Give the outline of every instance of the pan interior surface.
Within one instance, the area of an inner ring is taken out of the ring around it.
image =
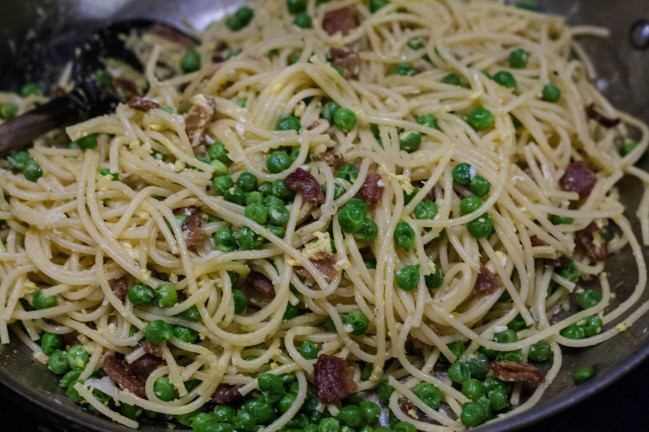
[[[190,25],[199,29],[235,9],[241,1],[213,0],[118,0],[107,2],[92,0],[40,0],[27,2],[10,0],[3,4],[0,24],[0,86],[4,90],[15,90],[26,81],[51,82],[72,53],[74,46],[86,36],[109,21],[138,17],[159,19],[184,28]],[[608,39],[589,38],[581,40],[587,53],[591,55],[598,76],[596,84],[614,105],[646,121],[649,115],[649,81],[644,77],[649,68],[649,53],[631,47],[630,31],[639,18],[649,18],[644,0],[627,0],[617,3],[594,0],[569,1],[547,0],[539,2],[545,11],[562,15],[572,24],[591,24],[608,28],[612,31]],[[564,348],[564,362],[560,373],[539,404],[531,410],[517,416],[481,427],[479,431],[499,431],[519,428],[557,412],[601,389],[649,356],[649,315],[645,315],[624,333],[602,344],[585,350],[573,351]],[[63,395],[49,371],[32,359],[30,351],[18,341],[7,346],[0,346],[0,381],[27,399],[87,428],[119,431],[128,429],[81,410]],[[633,257],[627,251],[609,258],[607,265],[611,286],[619,299],[625,298],[636,283]],[[642,194],[642,184],[625,178],[618,186],[629,216],[633,214]],[[579,367],[591,365],[598,367],[598,377],[587,384],[576,388],[572,380],[572,371]],[[639,165],[644,169],[649,169],[649,161],[645,156]],[[154,426],[143,426],[141,430],[156,430]],[[641,301],[647,301],[649,295],[645,292]]]

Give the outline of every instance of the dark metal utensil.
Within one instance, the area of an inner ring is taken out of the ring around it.
[[[64,127],[112,111],[122,98],[115,86],[102,84],[97,77],[97,73],[104,73],[107,67],[106,60],[115,59],[124,63],[138,71],[142,71],[143,66],[133,52],[125,46],[125,36],[152,31],[168,35],[173,35],[182,40],[196,42],[190,36],[167,24],[145,19],[133,19],[114,23],[97,31],[82,45],[76,50],[72,71],[73,89],[68,93],[53,99],[37,108],[0,125],[0,156],[19,149],[45,133],[57,127]]]

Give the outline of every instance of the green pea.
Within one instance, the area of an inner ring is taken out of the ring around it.
[[[91,149],[95,149],[97,146],[97,134],[89,134],[72,142],[70,145],[71,148],[78,148],[84,150]]]
[[[394,432],[417,432],[417,430],[415,426],[408,422],[400,421],[393,426],[393,428]]]
[[[336,419],[330,417],[328,418],[323,418],[318,425],[318,432],[338,432],[341,430],[339,421]]]
[[[67,357],[68,363],[71,369],[76,370],[83,370],[85,367],[89,359],[89,354],[86,350],[82,345],[75,345],[70,347],[67,353]]]
[[[338,170],[336,176],[352,183],[358,178],[359,172],[357,168],[353,165],[348,163],[344,163],[346,164],[341,165]]]
[[[248,301],[247,295],[243,291],[238,289],[234,289],[233,292],[234,310],[235,314],[242,314],[246,309]]]
[[[279,226],[283,226],[288,222],[290,214],[287,208],[283,204],[281,205],[272,206],[268,208],[268,222],[273,225]]]
[[[233,251],[237,248],[237,244],[235,239],[230,228],[226,226],[224,226],[217,229],[213,235],[214,242],[215,244],[215,248],[220,251],[225,253]]]
[[[160,400],[165,401],[170,401],[176,399],[178,396],[177,391],[174,385],[170,381],[168,377],[159,377],[154,383],[154,393]]]
[[[246,194],[240,187],[235,185],[224,192],[224,197],[227,201],[235,203],[241,205],[245,205]]]
[[[578,385],[582,384],[591,379],[595,376],[597,371],[594,367],[582,367],[578,369],[573,373],[573,379],[574,383]]]
[[[195,49],[191,49],[186,51],[182,58],[181,57],[180,67],[183,73],[189,73],[194,72],[200,69],[201,65],[201,57],[199,53]]]
[[[475,108],[469,112],[466,118],[467,123],[475,130],[479,132],[484,131],[490,129],[494,126],[495,122],[493,115],[489,110],[484,107],[480,106]]]
[[[441,404],[443,398],[443,394],[437,387],[432,384],[428,383],[420,383],[414,388],[414,392],[420,400],[433,409],[438,409]]]
[[[321,117],[332,123],[334,119],[334,116],[335,112],[341,107],[334,101],[329,101],[324,104],[324,105],[321,112]]]
[[[74,387],[77,383],[82,381],[80,380],[75,380],[69,384],[65,391],[66,397],[75,403],[80,404],[83,402],[83,399],[78,392]]]
[[[23,86],[20,91],[20,95],[23,97],[36,96],[42,95],[42,90],[38,84],[34,83],[28,83]]]
[[[287,3],[287,7],[290,13],[292,14],[296,14],[304,12],[306,9],[306,0],[287,0],[286,3]]]
[[[620,156],[624,157],[631,153],[635,150],[639,144],[638,141],[634,140],[626,140],[626,142],[620,147],[619,152]]]
[[[388,382],[386,378],[378,382],[376,390],[377,392],[377,396],[382,403],[387,405],[389,403],[390,397],[394,389]]]
[[[245,216],[250,219],[259,224],[265,224],[268,220],[268,210],[261,204],[257,203],[253,203],[246,206],[244,213]]]
[[[283,180],[279,179],[273,182],[273,193],[275,197],[280,198],[284,200],[292,200],[296,194],[294,192],[287,188]],[[270,203],[271,198],[267,197],[264,201],[264,205],[268,207],[273,206]],[[277,205],[284,205],[283,201],[276,201]]]
[[[438,288],[442,285],[444,276],[441,268],[439,265],[435,265],[435,270],[430,273],[425,275],[424,278],[427,289],[434,289]]]
[[[343,406],[339,412],[337,417],[340,422],[345,425],[352,428],[357,428],[363,426],[364,422],[364,419],[362,411],[359,406],[353,405],[346,405],[348,406]]]
[[[430,128],[434,129],[438,129],[438,121],[435,115],[431,113],[427,114],[420,115],[415,119],[418,124],[427,126]]]
[[[309,340],[305,340],[298,349],[303,358],[309,360],[313,360],[317,358],[319,350],[319,346],[315,343]]]
[[[603,322],[600,317],[596,315],[593,315],[586,318],[582,326],[586,337],[591,337],[596,335],[602,332],[603,328]]]
[[[492,376],[487,376],[483,382],[483,384],[487,392],[493,390],[499,390],[503,391],[508,395],[511,388],[511,383],[506,383]]]
[[[257,379],[259,388],[262,392],[269,403],[276,403],[280,401],[285,394],[285,390],[280,376],[266,373],[258,376]]]
[[[407,153],[411,153],[417,151],[420,147],[422,139],[421,133],[414,131],[405,131],[400,136],[400,149],[407,152]]]
[[[297,396],[296,393],[286,393],[278,403],[279,412],[284,413],[289,410],[294,403]]]
[[[219,176],[227,175],[228,173],[228,167],[222,162],[218,160],[213,160],[209,163],[213,169],[212,172],[213,175],[218,177]]]
[[[306,29],[308,28],[312,28],[312,19],[308,14],[304,13],[300,13],[295,15],[293,22],[294,25],[300,28]]]
[[[409,40],[407,44],[411,49],[416,50],[422,49],[425,47],[425,43],[423,39],[420,37],[414,37],[410,39]]]
[[[174,336],[183,342],[193,344],[198,340],[198,334],[194,330],[187,327],[181,326],[174,326],[173,330]]]
[[[341,107],[334,112],[334,125],[344,133],[349,133],[356,125],[357,121],[356,114],[352,110]]]
[[[232,31],[235,32],[240,30],[247,26],[251,22],[254,17],[254,10],[246,6],[243,6],[232,15],[228,16],[225,21],[226,26]]]
[[[226,405],[216,405],[213,410],[212,413],[217,422],[224,423],[232,423],[236,416],[236,410],[232,406]]]
[[[543,87],[542,95],[541,99],[548,102],[555,103],[559,102],[561,98],[561,92],[560,88],[552,84],[548,84]]]
[[[256,188],[257,184],[257,180],[256,176],[252,173],[248,172],[242,172],[238,178],[236,183],[243,191],[247,192],[251,192]]]
[[[237,430],[248,432],[256,431],[256,423],[255,419],[252,414],[245,410],[241,409],[238,412],[233,423]]]
[[[493,80],[500,85],[507,88],[513,89],[517,87],[517,83],[516,79],[513,74],[507,71],[500,71],[495,74],[492,77]]]
[[[509,400],[507,392],[500,389],[495,389],[497,390],[492,390],[487,393],[487,397],[488,397],[491,409],[496,412],[501,411],[509,407]]]
[[[407,265],[401,268],[396,274],[396,282],[399,288],[403,289],[405,291],[410,291],[416,289],[418,285],[420,278],[420,265],[418,264],[416,265]]]
[[[485,178],[479,175],[475,175],[471,180],[469,186],[469,190],[477,196],[482,197],[486,195],[490,192],[491,186],[490,182]]]
[[[301,126],[300,119],[294,116],[287,116],[279,119],[276,126],[276,130],[282,131],[286,131],[291,130],[299,131]]]
[[[389,4],[389,0],[370,0],[368,6],[371,13],[375,13],[376,12],[388,4]]]
[[[399,63],[392,68],[391,73],[393,75],[408,76],[412,76],[416,74],[416,70],[414,66],[412,64],[408,63]]]
[[[294,52],[288,57],[287,61],[289,65],[292,65],[296,63],[300,60],[302,53],[302,51],[297,51],[299,52]]]
[[[365,202],[356,198],[351,198],[339,211],[338,216],[338,220],[343,231],[347,233],[355,233],[361,230],[365,221],[365,215],[367,206]]]
[[[65,374],[69,369],[69,364],[66,351],[56,350],[49,355],[48,360],[48,369],[55,374],[60,375]]]
[[[276,236],[280,238],[284,238],[286,234],[286,230],[285,228],[281,226],[271,225],[267,225],[266,228],[272,233]]]
[[[35,309],[39,310],[48,308],[53,307],[57,305],[57,296],[47,296],[43,295],[41,290],[39,289],[35,291],[32,297],[32,303]]]
[[[369,326],[369,321],[366,315],[360,310],[355,310],[343,315],[342,319],[344,324],[351,327],[351,334],[356,335],[363,335],[367,330]]]
[[[507,325],[509,329],[513,329],[512,330],[517,332],[525,329],[528,328],[527,323],[526,325],[525,321],[521,315],[522,314],[517,314]]]
[[[464,342],[458,340],[447,344],[448,349],[453,353],[456,359],[460,359],[466,350],[466,348]],[[449,363],[449,360],[444,357],[445,358],[442,359]]]
[[[522,350],[514,350],[516,351],[511,351],[503,352],[499,353],[496,358],[497,361],[508,361],[518,363],[522,363],[524,359],[523,358]]]
[[[217,195],[225,195],[229,189],[233,187],[234,183],[230,176],[218,176],[213,179],[213,183],[214,189]]]
[[[42,177],[43,173],[41,166],[34,160],[30,158],[26,163],[23,173],[25,178],[30,181],[35,182],[41,177]]]
[[[376,223],[371,219],[366,217],[363,222],[360,230],[353,234],[355,238],[360,241],[364,241],[368,242],[372,240],[377,236],[378,232],[378,227]]]
[[[485,391],[483,384],[478,380],[473,378],[467,380],[462,383],[462,393],[470,399],[476,402],[480,397],[484,395]]]
[[[458,86],[462,86],[462,81],[459,75],[458,75],[454,73],[450,73],[441,79],[441,82],[448,85]]]
[[[283,316],[283,320],[289,320],[294,318],[300,315],[300,310],[298,306],[290,303],[288,303],[285,311]]]
[[[64,345],[63,343],[63,339],[60,335],[46,332],[42,332],[40,339],[40,345],[43,351],[46,355],[50,355],[55,351],[62,349]]]
[[[263,238],[256,233],[251,229],[247,227],[243,226],[236,231],[234,235],[239,245],[242,250],[252,250],[257,249],[261,246],[263,242]]]
[[[11,153],[7,158],[10,167],[12,171],[16,173],[23,172],[28,161],[31,160],[31,157],[27,151],[17,151]]]
[[[490,216],[487,214],[483,214],[483,215],[475,219],[467,224],[467,227],[471,235],[476,239],[489,237],[494,231],[493,223]]]
[[[517,69],[521,69],[526,67],[528,63],[529,53],[522,48],[518,48],[511,51],[508,58],[509,67]]]
[[[467,362],[472,378],[482,379],[486,378],[489,368],[489,360],[487,356],[483,353],[477,352],[470,356]]]
[[[289,156],[287,152],[283,150],[278,150],[271,152],[266,161],[266,167],[269,172],[274,173],[278,173],[283,171],[287,169],[291,165],[291,161]]]
[[[377,423],[381,413],[381,409],[379,405],[373,402],[367,400],[363,400],[359,402],[359,407],[361,411],[362,416],[365,422],[369,425],[375,424]]]
[[[143,412],[144,412],[142,408],[137,406],[123,403],[120,406],[120,414],[126,417],[134,420],[138,420],[142,416]]]
[[[472,213],[477,210],[482,206],[483,202],[480,197],[473,195],[465,197],[461,200],[460,205],[460,214],[464,215]]]
[[[451,380],[456,383],[461,384],[470,379],[471,373],[469,368],[467,364],[463,362],[456,361],[449,367],[448,371],[448,375]]]
[[[224,145],[222,141],[217,141],[213,143],[208,147],[208,156],[210,160],[217,160],[226,164],[230,162],[229,155],[228,157],[228,152]]]
[[[146,340],[156,345],[158,345],[166,341],[170,340],[173,336],[173,327],[165,321],[161,320],[155,320],[150,322],[145,326],[144,331],[144,335]]]
[[[577,295],[577,303],[581,309],[586,309],[591,308],[595,306],[600,302],[602,298],[601,294],[597,291],[593,289],[585,289]]]
[[[494,336],[494,340],[499,343],[505,344],[508,343],[512,343],[518,341],[518,337],[515,331],[511,329],[507,329],[507,330],[497,333]]]
[[[415,207],[414,214],[415,219],[426,219],[430,220],[435,219],[438,213],[438,208],[436,203],[428,199],[424,199]]]
[[[551,348],[548,342],[541,340],[530,346],[528,353],[528,359],[533,362],[538,363],[542,363],[547,362],[552,354]]]
[[[169,283],[161,283],[156,290],[156,302],[158,307],[163,308],[169,308],[174,306],[178,301],[178,295],[176,289],[174,285]]]
[[[561,216],[555,215],[550,215],[549,219],[552,224],[555,225],[569,225],[574,223],[574,219],[570,217]]]
[[[557,269],[557,273],[562,277],[572,282],[577,282],[580,277],[580,273],[578,269],[574,260],[570,260],[566,265]],[[578,298],[579,301],[579,295]]]
[[[452,175],[454,181],[459,184],[465,186],[470,186],[472,180],[475,176],[475,169],[470,164],[466,163],[459,163],[453,168]]]
[[[273,194],[273,184],[270,182],[264,182],[259,185],[257,189],[264,197],[265,198],[268,196],[272,196]],[[264,205],[268,206],[270,205],[266,204]]]
[[[119,180],[119,174],[111,171],[107,167],[103,167],[98,170],[98,173],[103,177],[110,177],[111,181],[115,181]]]
[[[216,418],[210,413],[201,412],[194,415],[191,421],[191,425],[193,432],[212,432],[215,427],[216,423],[218,422]]]
[[[565,337],[569,339],[583,339],[585,336],[585,332],[583,328],[576,324],[571,324],[565,328],[560,331],[561,336]]]
[[[473,427],[477,426],[481,424],[487,420],[487,413],[484,407],[480,403],[476,402],[469,402],[462,405],[462,409],[461,413],[460,418],[463,424],[468,427]]]
[[[415,236],[415,231],[407,222],[401,221],[395,226],[394,239],[398,246],[406,250],[407,250],[414,246]]]
[[[276,414],[274,409],[270,403],[264,400],[254,400],[246,407],[258,425],[265,425],[270,423],[276,418]]]
[[[12,103],[1,103],[0,106],[0,118],[4,120],[10,120],[16,117],[19,111],[18,106]]]

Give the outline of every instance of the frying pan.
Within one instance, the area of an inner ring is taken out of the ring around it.
[[[199,29],[235,10],[242,1],[212,0],[3,0],[0,12],[0,89],[17,91],[24,82],[38,81],[44,84],[53,82],[67,60],[71,58],[75,46],[93,31],[111,21],[139,17],[158,19],[182,28],[190,25]],[[649,27],[643,31],[638,21],[649,17],[646,0],[620,0],[613,2],[606,0],[540,0],[540,4],[546,11],[563,15],[573,24],[593,24],[610,28],[612,37],[605,39],[583,39],[583,45],[594,61],[599,77],[597,85],[615,105],[649,122],[649,52],[632,46],[630,34],[635,23],[636,46],[643,45],[642,35],[649,37]],[[483,432],[492,432],[518,429],[558,412],[599,391],[629,371],[649,357],[649,314],[645,316],[627,331],[601,345],[583,350],[564,350],[564,364],[561,372],[538,405],[525,413],[476,429]],[[17,341],[7,346],[0,346],[0,382],[30,402],[63,417],[67,430],[85,430],[124,431],[128,429],[82,410],[67,399],[57,387],[57,381],[46,368],[34,361],[28,349]],[[617,295],[617,301],[626,297],[636,284],[634,262],[627,251],[610,258],[607,264],[611,285]],[[636,204],[641,200],[642,184],[625,178],[618,186],[629,215],[634,214]],[[596,365],[599,371],[595,379],[577,388],[572,381],[572,370],[585,365]],[[639,164],[644,169],[649,169],[649,158],[644,157]],[[156,426],[144,425],[141,430],[156,430]],[[649,300],[649,289],[642,300]]]

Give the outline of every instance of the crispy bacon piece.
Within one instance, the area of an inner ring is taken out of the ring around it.
[[[384,185],[383,181],[381,177],[378,173],[369,173],[366,178],[359,192],[360,198],[368,204],[372,205],[380,202],[384,189]]]
[[[103,368],[105,372],[117,385],[140,397],[146,397],[144,385],[149,374],[160,365],[162,361],[157,358],[147,354],[141,357],[130,365],[122,358],[114,354],[106,356],[103,361]]]
[[[587,197],[594,187],[597,181],[597,178],[593,171],[590,169],[585,161],[576,161],[569,164],[560,180],[560,183],[564,190],[577,193],[582,198]]]
[[[344,36],[348,34],[351,30],[357,26],[356,13],[352,7],[346,7],[334,10],[333,10],[326,13],[323,19],[322,26],[324,31],[331,36],[340,32]]]
[[[544,380],[544,374],[539,369],[532,365],[525,363],[519,363],[508,361],[494,361],[489,364],[489,369],[492,375],[501,380],[507,382],[520,382],[534,384],[541,384]]]
[[[485,266],[481,266],[479,273],[474,286],[474,290],[479,294],[491,294],[495,292],[502,287],[502,282],[499,277]]]
[[[160,107],[159,103],[151,99],[144,97],[136,96],[131,98],[128,102],[128,106],[134,109],[141,111],[146,112],[152,109],[155,109]]]
[[[535,247],[540,246],[546,246],[547,244],[545,242],[535,235],[531,237],[530,238],[531,245]]]
[[[138,90],[136,86],[132,81],[122,78],[112,77],[112,85],[115,90],[123,96],[123,100],[129,100],[135,97],[139,94]]]
[[[357,77],[360,71],[360,57],[357,52],[346,48],[342,48],[332,47],[330,50],[330,57],[333,64],[346,71],[346,77],[352,78],[353,77]]]
[[[410,400],[406,399],[400,403],[400,407],[401,411],[409,417],[415,420],[420,420],[420,411]]]
[[[148,341],[144,341],[141,345],[145,353],[146,353],[158,358],[162,358],[162,345],[155,345]]]
[[[140,379],[144,382],[149,375],[163,363],[162,359],[153,355],[149,354],[145,354],[127,366],[127,372]]]
[[[275,293],[275,290],[271,280],[260,272],[251,271],[248,275],[246,279],[246,285],[254,292],[258,294],[263,297],[270,298],[274,297]]]
[[[228,48],[228,44],[222,41],[220,41],[215,47],[213,51],[212,57],[212,61],[215,63],[220,63],[224,61],[225,61],[224,53]]]
[[[314,376],[315,384],[319,399],[322,403],[327,404],[338,403],[356,390],[356,385],[353,380],[354,368],[344,359],[332,355],[321,354],[318,358],[314,366]]]
[[[216,105],[213,98],[210,97],[206,99],[206,103],[202,103],[194,104],[185,118],[186,131],[190,141],[194,147],[200,144],[200,140],[211,119],[214,114]]]
[[[301,192],[305,201],[313,205],[322,205],[325,199],[324,194],[320,185],[313,175],[312,175],[307,171],[301,168],[297,168],[294,172],[290,174],[284,179],[284,183],[287,188],[295,192]]]
[[[328,151],[323,153],[315,155],[312,158],[317,161],[320,160],[325,162],[329,166],[335,169],[337,169],[342,165],[344,161],[343,157],[340,153],[333,151]]]
[[[182,225],[182,229],[187,247],[201,247],[207,238],[207,236],[202,228],[202,218],[203,214],[201,209],[196,206],[188,206],[190,207],[179,208],[174,210],[174,214],[185,216],[186,219]]]
[[[325,276],[330,279],[336,276],[337,271],[335,267],[335,259],[332,255],[327,256],[327,257],[315,260],[313,259],[310,260],[317,269]],[[295,272],[301,279],[311,279],[311,275],[302,267],[294,267]]]
[[[591,222],[587,227],[575,233],[575,240],[578,247],[591,259],[595,261],[605,261],[608,255],[607,241],[602,231],[595,222]]]
[[[237,402],[243,398],[237,386],[226,384],[219,384],[210,399],[210,402],[219,405],[226,405],[231,404]]]
[[[128,283],[127,278],[123,277],[113,281],[111,285],[111,289],[118,299],[122,301],[126,300],[128,289]]]
[[[585,109],[586,114],[588,118],[595,121],[605,128],[611,129],[617,126],[621,123],[621,118],[611,118],[605,115],[598,111],[594,103],[590,103]]]

